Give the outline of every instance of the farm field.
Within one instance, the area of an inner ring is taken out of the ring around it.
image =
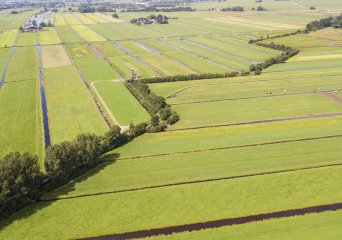
[[[179,239],[290,240],[336,240],[341,238],[342,181],[342,37],[340,28],[327,27],[314,31],[299,31],[322,25],[322,21],[310,22],[333,16],[337,20],[332,25],[338,26],[341,7],[338,0],[312,0],[278,1],[231,0],[211,2],[171,3],[161,11],[134,1],[105,2],[95,1],[58,3],[54,6],[35,1],[27,8],[0,10],[0,71],[2,78],[0,85],[0,158],[11,152],[29,153],[38,156],[41,177],[29,188],[18,186],[32,179],[19,172],[3,172],[12,165],[18,171],[17,165],[0,161],[1,196],[0,213],[9,206],[18,211],[6,218],[0,217],[0,239],[121,239],[168,240]],[[160,24],[157,19],[134,24],[134,20],[152,15],[167,15],[167,23]],[[37,30],[33,18],[40,27],[40,20],[50,21],[49,27]],[[242,6],[244,11],[233,11],[222,8]],[[24,208],[18,210],[17,199],[23,198]],[[94,134],[90,137],[77,138],[80,134]],[[9,185],[8,177],[17,180]],[[18,195],[9,198],[11,191]],[[173,4],[180,9],[174,12]]]

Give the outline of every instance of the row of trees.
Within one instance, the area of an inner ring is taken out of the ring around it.
[[[317,30],[329,27],[341,28],[342,26],[342,14],[336,17],[331,16],[329,17],[318,20],[313,21],[306,25],[306,27],[304,31],[304,33],[308,33],[308,32]]]
[[[88,4],[80,4],[79,8],[78,9],[79,12],[84,13],[102,12],[115,12],[116,10],[111,7],[104,6],[100,6],[96,7]]]
[[[159,14],[160,15],[151,15],[147,17],[141,18],[135,18],[129,21],[133,24],[141,25],[148,24],[153,24],[151,23],[160,24],[168,24],[168,20],[169,18],[168,16]]]
[[[221,11],[232,11],[243,12],[244,11],[244,7],[240,6],[236,6],[234,7],[230,7],[222,8]]]
[[[195,9],[190,7],[172,7],[168,8],[164,7],[163,8],[151,7],[145,7],[147,8],[133,9],[127,9],[126,12],[191,12],[195,11]]]

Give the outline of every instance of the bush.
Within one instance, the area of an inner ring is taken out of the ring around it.
[[[130,134],[131,138],[133,138],[137,137],[145,133],[146,133],[146,128],[147,124],[145,123],[139,123],[141,124],[133,125],[135,124],[130,124],[129,131],[129,136]]]

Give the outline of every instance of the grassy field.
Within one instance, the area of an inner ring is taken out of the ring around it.
[[[10,57],[11,51],[11,49],[9,48],[1,48],[0,51],[0,73],[3,73],[8,62]]]
[[[96,55],[96,53],[90,48],[88,44],[68,44],[66,45],[65,45],[70,55],[73,59],[77,58],[90,57],[95,57]]]
[[[38,34],[36,33],[20,33],[19,32],[17,41],[16,46],[33,46],[37,45],[38,38]]]
[[[97,90],[105,102],[111,112],[120,125],[124,125],[128,126],[131,123],[135,123],[135,124],[148,121],[150,116],[147,112],[129,91],[122,82],[104,81],[106,82],[99,82],[93,85]]]
[[[47,98],[49,119],[51,134],[51,138],[53,143],[74,139],[78,135],[82,133],[94,133],[100,135],[104,133],[107,129],[104,119],[101,116],[91,96],[80,78],[78,73],[74,66],[67,67],[63,67],[44,69],[45,85]]]
[[[78,19],[84,24],[96,24],[96,22],[91,19],[83,14],[79,13],[75,12],[77,13],[74,13],[74,16]]]
[[[85,25],[72,25],[72,28],[83,38],[88,42],[105,41],[106,41],[106,39],[91,29]]]
[[[180,240],[184,239],[191,240],[200,240],[204,239],[219,240],[223,238],[227,239],[254,240],[274,239],[281,240],[295,239],[308,240],[322,240],[320,239],[332,240],[339,239],[342,233],[341,229],[342,229],[341,221],[342,211],[335,212],[330,212],[318,214],[312,214],[305,216],[299,216],[282,219],[269,220],[261,222],[245,224],[246,225],[224,227],[184,233],[178,234],[174,234],[170,236],[160,236],[148,238],[144,240]]]
[[[85,42],[85,41],[72,27],[68,26],[57,26],[56,29],[60,38],[61,38],[62,42],[67,43],[72,43]]]
[[[110,57],[116,57],[127,56],[127,54],[115,47],[112,43],[106,42],[94,42],[96,43],[92,43],[92,47],[93,46],[99,51],[100,51],[103,56],[107,58]]]
[[[42,64],[43,68],[48,68],[61,67],[71,65],[71,62],[67,54],[62,46],[44,46],[46,47],[42,47]]]
[[[299,64],[296,62],[284,64],[277,64],[270,67],[265,70],[265,72],[287,71],[294,71],[310,69],[329,68],[338,67],[342,66],[342,59],[337,59],[339,60],[330,60],[312,61],[308,61],[302,62]]]
[[[75,16],[74,14],[68,13],[63,13],[65,20],[69,25],[79,25],[83,23],[76,17]]]
[[[340,167],[336,167],[291,173],[285,173],[273,175],[197,184],[116,194],[111,194],[35,204],[16,214],[2,224],[2,230],[0,237],[8,239],[16,239],[23,236],[27,237],[44,238],[58,234],[58,238],[76,238],[102,235],[142,229],[149,229],[157,227],[169,226],[227,218],[284,210],[337,202],[341,199],[342,193],[338,183],[342,176]],[[34,232],[28,230],[32,228],[31,222],[37,223]],[[89,219],[97,223],[89,225]],[[215,204],[208,204],[208,202],[215,202]],[[68,211],[64,211],[67,206]]]
[[[57,44],[61,43],[61,39],[60,41],[59,37],[56,32],[53,28],[45,28],[45,30],[39,32],[39,41],[41,45],[48,45]]]
[[[98,57],[83,57],[85,58],[80,58],[74,59],[75,63],[77,66],[81,71],[88,83],[91,83],[96,81],[111,80],[121,79],[120,75],[110,66],[106,64],[106,62]]]
[[[0,138],[2,145],[0,149],[0,154],[1,156],[12,151],[26,151],[38,155],[42,162],[43,148],[43,138],[41,124],[42,126],[42,119],[40,107],[40,97],[38,71],[38,58],[35,48],[20,48],[15,51],[13,58],[10,64],[5,80],[6,82],[0,92],[0,109],[1,113],[0,128],[1,133]]]
[[[1,34],[0,35],[0,47],[5,47],[14,46],[18,33],[17,30],[9,30],[7,31],[6,31]]]
[[[67,25],[67,23],[64,18],[62,14],[54,14],[54,22],[56,27],[63,26]]]

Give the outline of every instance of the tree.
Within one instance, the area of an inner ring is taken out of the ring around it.
[[[118,19],[119,18],[118,14],[114,13],[113,15],[112,13],[112,17]]]
[[[310,10],[316,10],[316,9],[313,5],[312,7],[311,5]]]
[[[111,127],[109,131],[105,133],[105,135],[103,139],[103,143],[102,144],[104,148],[104,151],[108,151],[112,150],[127,141],[127,138],[124,133],[123,135],[121,132],[121,128],[119,126],[115,125]]]

